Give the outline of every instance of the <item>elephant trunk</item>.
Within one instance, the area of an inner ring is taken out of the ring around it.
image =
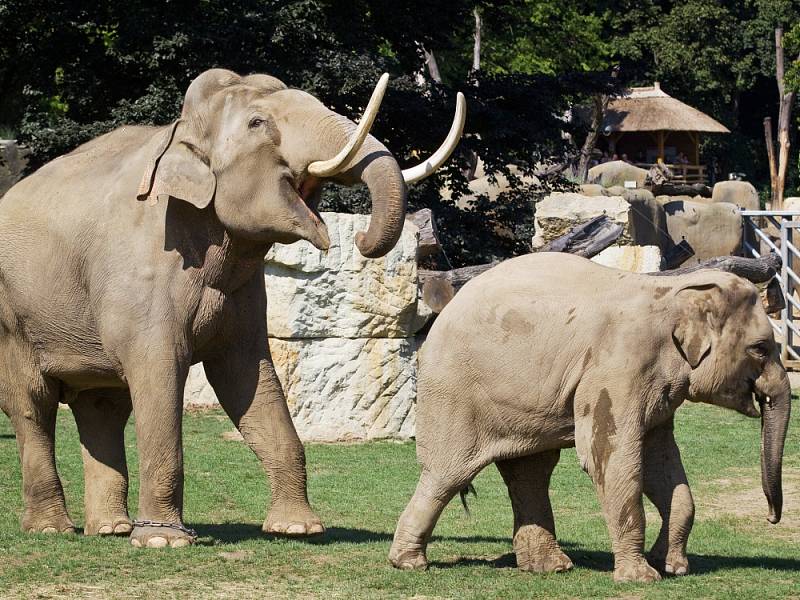
[[[355,241],[360,252],[364,257],[373,258],[384,256],[399,240],[403,227],[406,209],[406,188],[401,170],[395,159],[381,142],[369,134],[365,140],[359,151],[342,172],[332,177],[335,181],[347,185],[351,185],[361,182],[366,184],[370,192],[372,203],[372,216],[367,231],[357,233]],[[338,115],[333,115],[335,123],[327,122],[327,135],[320,136],[320,139],[326,139],[332,149],[342,148],[356,127],[352,122]]]
[[[755,387],[761,408],[762,421],[761,440],[761,461],[762,487],[768,502],[769,510],[768,521],[774,524],[780,522],[782,509],[782,462],[784,445],[789,421],[791,406],[791,389],[787,374],[779,363],[774,362],[755,383]]]

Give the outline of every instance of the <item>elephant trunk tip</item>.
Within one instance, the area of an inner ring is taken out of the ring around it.
[[[770,503],[769,508],[767,519],[771,524],[775,524],[779,523],[781,519],[781,515],[782,511],[781,503],[780,501],[775,503]]]

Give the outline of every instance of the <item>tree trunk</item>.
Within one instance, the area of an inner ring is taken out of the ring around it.
[[[480,70],[481,52],[481,38],[482,20],[478,8],[476,7],[473,12],[475,23],[474,38],[472,71],[476,72]]]
[[[578,182],[584,183],[587,177],[592,153],[594,149],[601,130],[604,116],[608,104],[609,98],[607,95],[597,95],[593,97],[592,121],[590,129],[582,147],[576,175]]]
[[[777,169],[775,159],[775,152],[773,135],[771,117],[764,117],[764,129],[769,167],[770,175],[771,204],[774,205],[775,201],[775,191],[777,188]]]
[[[784,73],[784,61],[783,32],[782,28],[776,28],[775,33],[776,57],[776,75],[779,97],[779,116],[777,130],[777,139],[779,147],[777,165],[777,171],[773,193],[773,210],[782,210],[786,174],[788,167],[790,142],[789,135],[792,108],[795,98],[795,92],[785,90]]]
[[[425,64],[428,70],[431,79],[437,83],[441,84],[442,80],[437,61],[434,52],[428,50],[423,47],[423,51],[425,60]]]

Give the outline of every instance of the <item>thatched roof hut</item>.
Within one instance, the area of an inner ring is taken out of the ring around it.
[[[700,167],[699,144],[701,133],[731,133],[726,127],[706,114],[666,94],[657,83],[652,86],[632,88],[625,94],[610,101],[604,117],[603,130],[608,137],[609,150],[620,155],[626,154],[629,160],[646,166],[661,160],[669,164],[678,162],[677,157],[682,153],[688,160],[689,167],[696,167],[696,174],[705,178],[704,168]]]

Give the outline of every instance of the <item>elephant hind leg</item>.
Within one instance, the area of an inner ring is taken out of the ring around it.
[[[514,519],[514,532],[513,543],[518,565],[521,570],[536,572],[559,572],[571,569],[573,565],[571,560],[563,553],[556,540],[553,514],[548,492],[551,475],[559,459],[560,450],[556,449],[517,458],[499,461],[496,464],[507,486],[513,509]]]
[[[426,548],[439,517],[450,500],[472,480],[485,465],[481,464],[465,465],[457,473],[443,474],[423,468],[420,478],[413,496],[400,517],[394,536],[388,559],[394,567],[402,569],[427,569]]]
[[[22,469],[24,512],[21,521],[23,531],[33,533],[74,533],[74,525],[67,512],[63,488],[57,472],[55,458],[55,430],[60,390],[57,383],[34,371],[30,360],[14,360],[16,352],[3,352],[3,369],[1,385],[5,393],[4,410],[11,419],[15,430]]]
[[[83,531],[87,535],[129,535],[133,528],[127,509],[128,477],[124,441],[124,430],[132,409],[129,392],[120,390],[97,390],[80,394],[71,407],[78,429],[81,443],[84,468],[86,524]]]

